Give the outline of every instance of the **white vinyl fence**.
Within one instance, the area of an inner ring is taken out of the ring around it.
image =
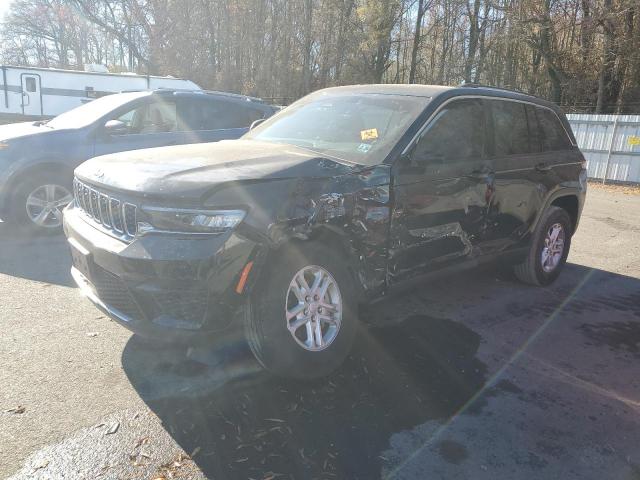
[[[640,183],[640,115],[605,115],[583,114],[568,114],[567,116],[576,138],[579,147],[587,159],[589,178],[598,179],[604,181]]]

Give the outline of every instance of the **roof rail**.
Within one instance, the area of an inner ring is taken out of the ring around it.
[[[194,92],[198,93],[202,90],[192,89],[183,88],[163,87],[157,87],[159,88],[152,89],[150,90],[154,93],[160,94],[163,93],[171,94],[170,93],[186,92],[189,93]]]
[[[265,103],[264,100],[258,97],[254,97],[241,94],[211,90],[202,90],[202,93],[214,95],[225,96],[233,98],[243,99],[247,101],[262,103]]]
[[[182,89],[167,87],[159,87],[161,88],[149,89],[139,89],[123,90],[118,93],[149,92],[156,94],[190,93],[214,95],[234,98],[251,102],[262,103],[266,103],[263,99],[259,98],[235,93],[218,91],[208,90]]]
[[[511,88],[499,87],[485,84],[477,83],[472,83],[463,82],[457,87],[464,88],[484,88],[502,91],[517,93],[529,96],[533,96],[532,94],[519,90]]]

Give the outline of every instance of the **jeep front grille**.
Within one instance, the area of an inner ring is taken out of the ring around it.
[[[135,205],[128,203],[98,190],[74,178],[73,188],[74,192],[75,205],[91,220],[106,230],[118,237],[129,240],[135,236],[137,232],[137,209]]]

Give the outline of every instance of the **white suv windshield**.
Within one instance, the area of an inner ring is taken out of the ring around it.
[[[46,124],[52,128],[69,129],[86,127],[112,111],[122,106],[131,101],[148,94],[144,92],[130,92],[105,96],[80,106],[57,116]]]
[[[425,108],[431,98],[425,97],[368,93],[364,94],[336,95],[318,93],[306,97],[295,103],[247,134],[246,138],[279,143],[287,143],[330,155],[356,163],[370,165],[381,164],[408,128]]]

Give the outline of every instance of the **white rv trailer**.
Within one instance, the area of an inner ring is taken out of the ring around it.
[[[117,74],[31,67],[0,66],[0,124],[13,121],[43,119],[50,118],[101,96],[124,91],[166,88],[192,90],[197,90],[201,88],[192,81],[176,78],[134,74],[128,73]]]

